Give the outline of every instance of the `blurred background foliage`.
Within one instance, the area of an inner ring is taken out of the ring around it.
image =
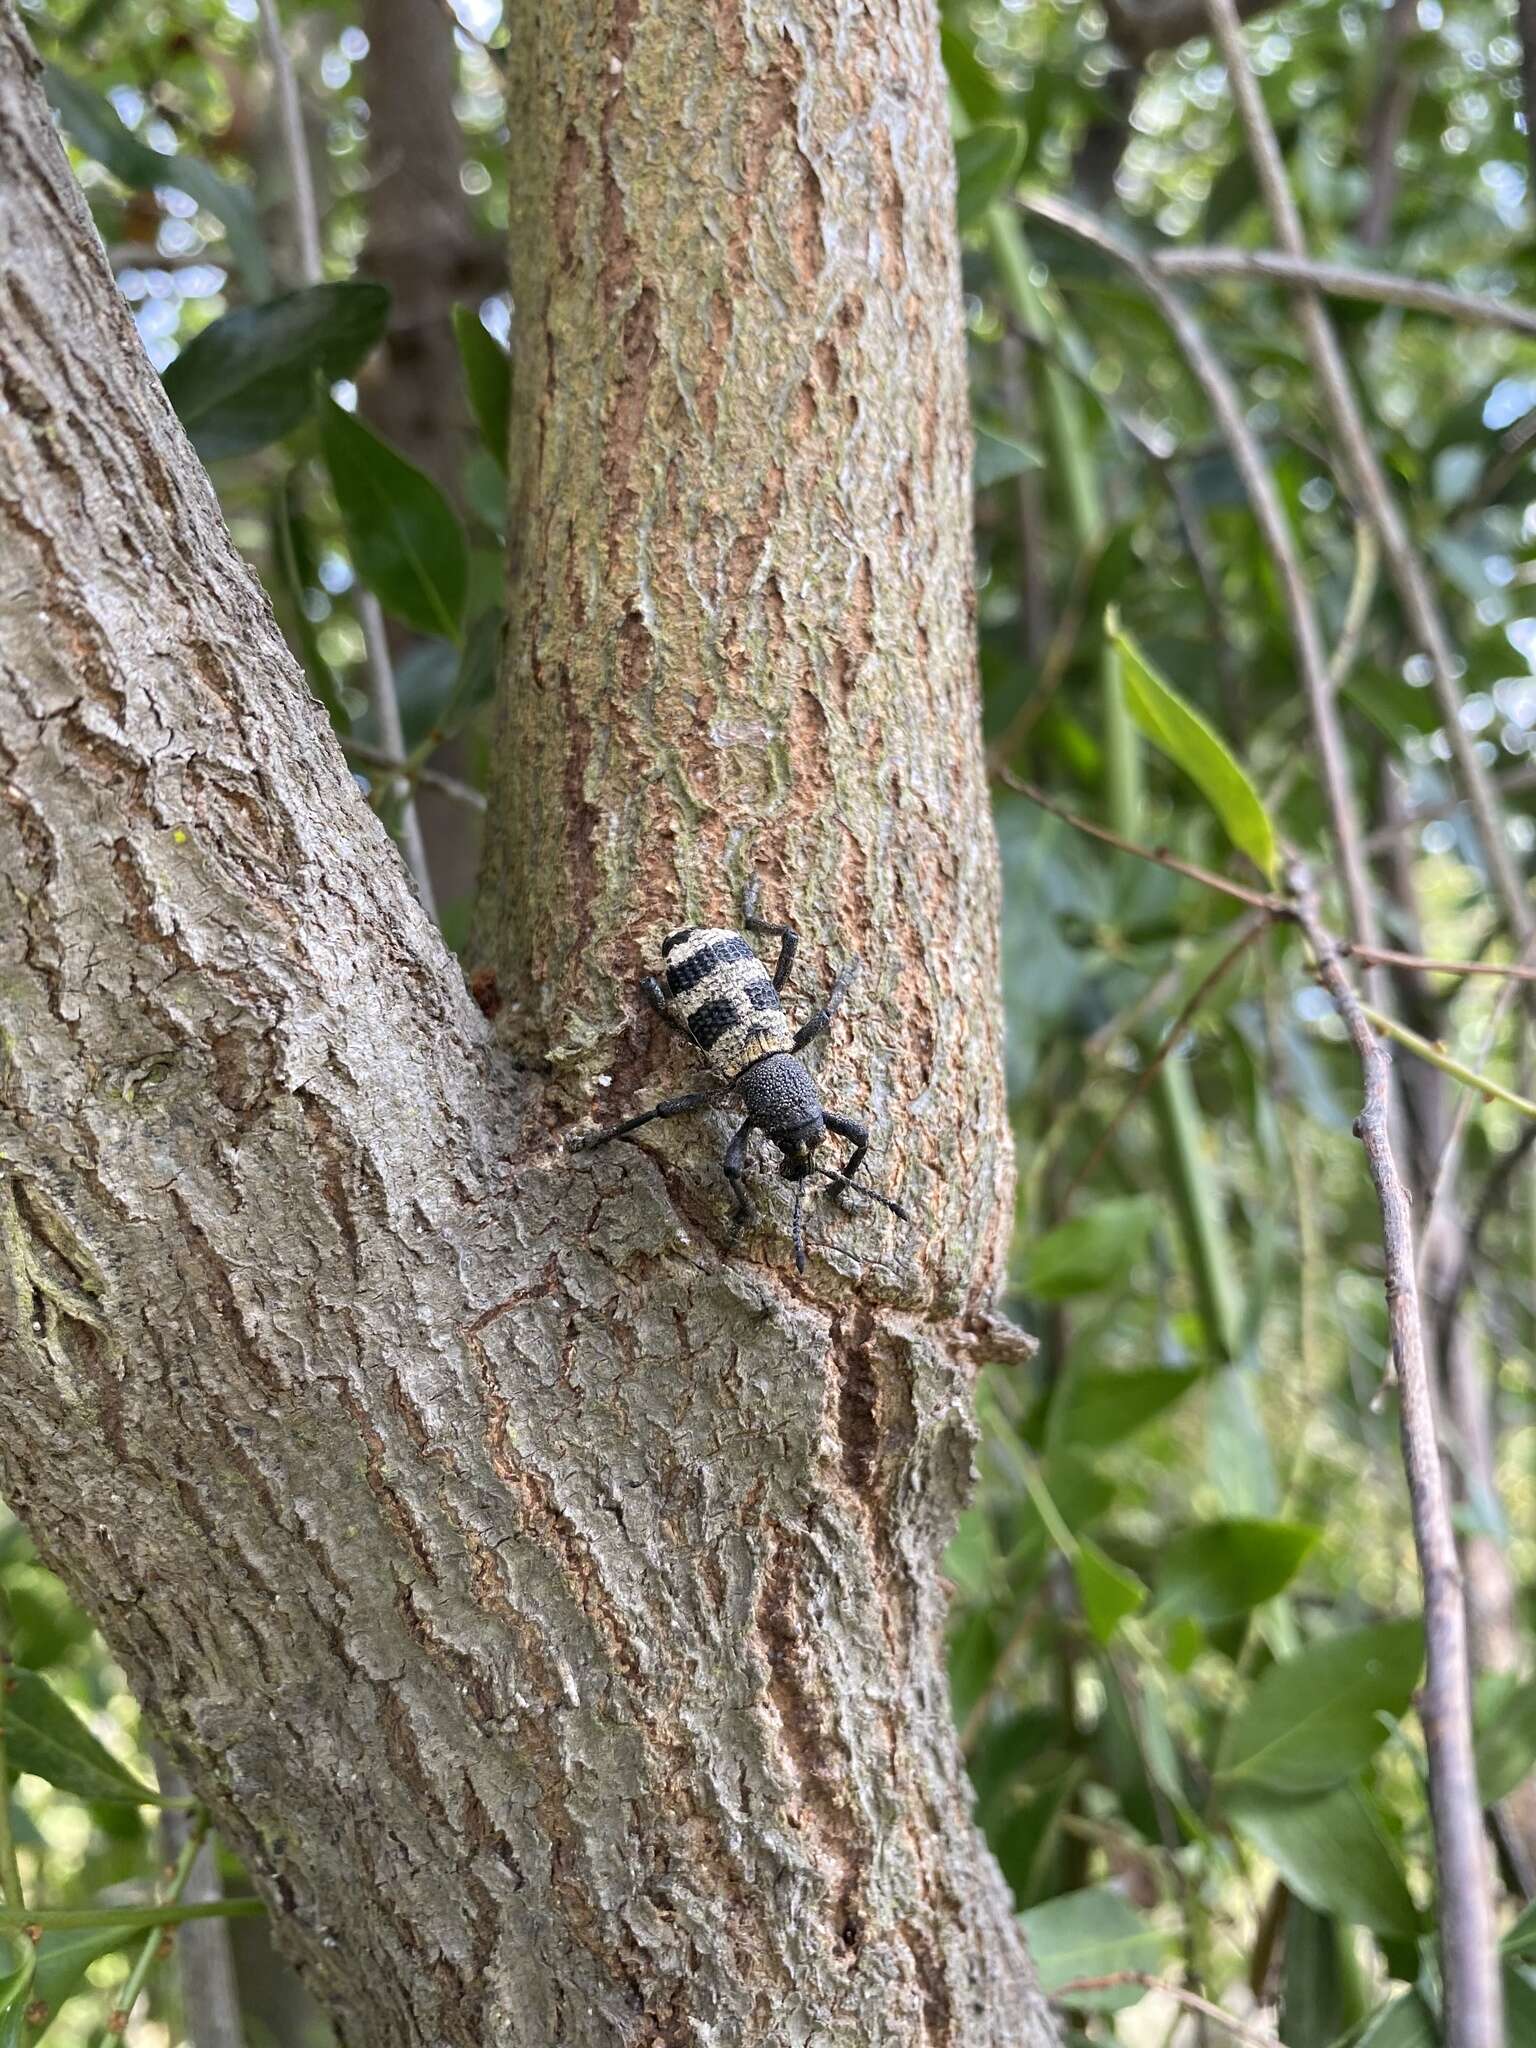
[[[1094,840],[1014,787],[1253,886],[1254,823],[1315,861],[1334,929],[1347,926],[1278,570],[1208,402],[1137,270],[1031,208],[1062,197],[1144,257],[1275,245],[1223,68],[1186,0],[950,4],[943,21],[956,121],[975,420],[981,663],[1003,857],[1010,1098],[1021,1167],[1010,1308],[1042,1338],[1036,1365],[984,1372],[978,1493],[950,1552],[953,1703],[985,1827],[1074,2039],[1162,2045],[1222,2036],[1201,1998],[1292,2048],[1417,2048],[1438,2038],[1416,1575],[1386,1362],[1379,1218],[1351,1127],[1361,1079],[1294,934],[1218,892]],[[501,19],[496,0],[269,5],[269,0],[35,0],[25,9],[55,108],[133,318],[353,765],[454,945],[467,932],[500,610],[507,373]],[[1317,2],[1259,16],[1248,46],[1314,256],[1493,300],[1482,319],[1331,293],[1329,304],[1370,428],[1457,649],[1461,728],[1494,781],[1507,849],[1528,872],[1536,833],[1536,287],[1519,23],[1505,4]],[[11,1524],[0,1543],[13,1674],[7,1718],[17,1859],[29,1910],[95,1912],[103,1924],[17,1944],[0,1987],[0,2042],[85,2043],[117,2025],[137,2044],[322,2043],[328,2034],[251,1922],[195,1921],[177,1939],[178,1972],[122,1916],[158,1898],[242,1892],[234,1865],[185,1853],[197,1814],[145,1802],[157,1760],[102,1643]],[[1479,1769],[1501,1890],[1510,2041],[1536,2042],[1536,1596],[1536,1216],[1526,1111],[1399,1053],[1405,1173],[1436,1225],[1428,1311],[1478,1662]],[[1270,465],[1323,623],[1385,943],[1439,959],[1509,961],[1517,949],[1456,778],[1443,706],[1357,502],[1285,288],[1230,268],[1219,277],[1160,272],[1205,330]],[[1397,969],[1378,986],[1394,1013],[1444,1053],[1529,1098],[1529,1025],[1498,979]],[[272,32],[289,51],[318,217],[318,252],[303,236]]]

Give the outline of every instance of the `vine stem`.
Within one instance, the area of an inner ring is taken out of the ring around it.
[[[1381,1212],[1389,1338],[1400,1387],[1400,1431],[1413,1531],[1424,1594],[1427,1677],[1418,1703],[1426,1750],[1436,1870],[1447,2048],[1500,2048],[1503,2034],[1496,1938],[1474,1758],[1467,1624],[1455,1538],[1439,1449],[1417,1282],[1410,1200],[1395,1161],[1388,1124],[1390,1056],[1345,973],[1339,947],[1321,924],[1314,884],[1303,863],[1292,862],[1287,873],[1294,915],[1314,958],[1317,974],[1361,1059],[1365,1102],[1354,1128],[1362,1143]]]
[[[18,1914],[24,1912],[24,1897],[11,1821],[10,1802],[10,1780],[7,1761],[4,1710],[0,1704],[0,1894],[7,1909]],[[8,1609],[0,1593],[0,1695],[9,1690],[11,1665]]]
[[[155,1926],[147,1933],[124,1986],[119,2004],[110,2017],[104,2034],[104,2048],[121,2039],[167,1930],[164,1926]],[[207,1812],[201,1812],[191,1828],[172,1871],[163,1903],[173,1905],[179,1903],[208,1830]]]

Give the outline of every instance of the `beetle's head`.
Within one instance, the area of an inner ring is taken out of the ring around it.
[[[825,1125],[820,1115],[816,1115],[785,1130],[771,1133],[772,1141],[781,1152],[780,1176],[791,1182],[804,1180],[812,1170],[815,1151],[827,1135]]]

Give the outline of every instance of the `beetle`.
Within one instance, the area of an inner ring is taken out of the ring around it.
[[[639,984],[644,998],[664,1021],[703,1054],[713,1076],[710,1085],[663,1102],[610,1128],[569,1138],[570,1149],[589,1149],[625,1136],[656,1120],[686,1115],[735,1094],[747,1115],[726,1149],[721,1166],[733,1192],[732,1243],[756,1214],[744,1183],[747,1145],[753,1131],[762,1131],[779,1150],[779,1176],[794,1185],[793,1242],[797,1271],[807,1267],[801,1209],[805,1182],[814,1173],[843,1189],[855,1187],[910,1223],[906,1207],[856,1179],[870,1146],[867,1125],[826,1108],[799,1054],[827,1028],[860,965],[856,958],[841,968],[823,1004],[795,1031],[779,1002],[798,952],[799,934],[790,926],[770,922],[759,916],[760,886],[754,879],[744,895],[743,923],[747,932],[779,939],[779,956],[771,978],[753,948],[737,930],[686,925],[661,940],[662,978],[647,975]],[[830,1134],[845,1139],[853,1148],[840,1170],[816,1164],[815,1153]]]

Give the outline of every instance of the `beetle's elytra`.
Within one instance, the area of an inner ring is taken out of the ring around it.
[[[754,881],[745,895],[744,923],[748,931],[778,938],[781,950],[772,978],[740,932],[714,927],[683,927],[661,941],[664,982],[648,975],[640,984],[645,997],[672,1028],[687,1036],[708,1063],[713,1079],[710,1086],[661,1103],[611,1128],[568,1140],[573,1149],[592,1147],[626,1135],[655,1120],[684,1115],[735,1093],[747,1115],[728,1146],[721,1165],[735,1197],[734,1236],[754,1215],[743,1177],[748,1140],[761,1130],[780,1151],[780,1176],[796,1185],[793,1230],[795,1265],[804,1272],[806,1259],[802,1219],[803,1183],[813,1172],[842,1187],[852,1186],[869,1148],[867,1126],[824,1108],[799,1053],[826,1029],[858,967],[855,959],[842,968],[824,1004],[795,1031],[779,1003],[798,951],[798,934],[790,927],[767,922],[757,914],[758,888]],[[841,1170],[815,1165],[814,1154],[829,1133],[846,1139],[853,1148]],[[858,1182],[859,1190],[910,1222],[903,1205]]]

